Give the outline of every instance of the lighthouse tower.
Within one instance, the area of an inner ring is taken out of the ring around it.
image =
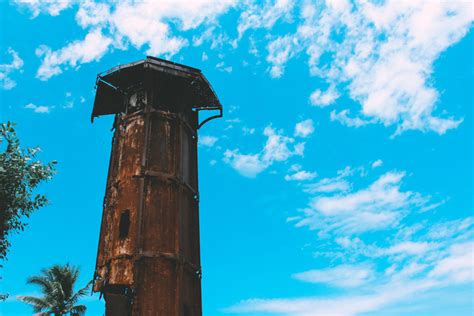
[[[106,304],[106,315],[118,316],[125,315],[201,316],[201,276],[199,230],[199,204],[197,158],[197,130],[205,123],[213,118],[222,117],[222,107],[214,91],[200,70],[152,57],[140,61],[116,67],[97,77],[97,87],[92,118],[111,114],[115,115],[113,140],[104,203],[93,290],[103,294]],[[199,112],[205,109],[218,112],[199,123]]]

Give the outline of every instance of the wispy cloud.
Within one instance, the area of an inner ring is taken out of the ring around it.
[[[270,126],[267,126],[264,130],[263,134],[268,138],[262,150],[258,153],[242,154],[239,149],[227,150],[225,151],[223,160],[242,175],[246,177],[254,177],[269,167],[275,162],[282,162],[287,160],[294,155],[302,156],[304,152],[304,142],[295,143],[295,139],[284,135],[282,131],[277,130]]]
[[[368,282],[373,276],[374,272],[370,267],[361,265],[357,266],[351,265],[340,265],[335,267],[315,270],[311,270],[299,273],[293,275],[294,278],[305,282],[314,283],[322,283],[337,287],[348,288],[357,287]]]
[[[315,183],[312,189],[345,181],[341,189],[308,191],[307,186],[303,187],[310,195],[317,195],[311,199],[310,208],[303,210],[302,215],[289,217],[287,222],[319,231],[317,244],[325,244],[315,254],[318,258],[318,267],[322,260],[327,260],[325,267],[294,273],[292,277],[302,282],[315,283],[340,288],[339,294],[328,296],[324,295],[311,297],[253,299],[243,301],[225,310],[231,313],[252,313],[300,316],[325,315],[354,316],[369,313],[381,314],[395,304],[404,304],[417,295],[428,295],[434,291],[448,293],[452,287],[474,283],[474,219],[470,217],[447,221],[437,220],[420,220],[417,210],[430,203],[431,198],[412,191],[402,190],[405,172],[389,170],[365,187],[354,189],[358,185],[354,179],[362,180],[368,176],[363,168],[346,168],[339,171],[337,177],[324,179]],[[379,230],[376,241],[366,232],[373,229]],[[393,219],[387,223],[384,218]]]
[[[40,13],[44,13],[48,14],[52,16],[57,16],[64,10],[72,6],[73,2],[72,0],[50,0],[46,1],[38,0],[14,0],[14,2],[21,7],[27,8],[32,14],[33,18],[37,17]]]
[[[270,41],[267,45],[267,61],[270,65],[270,76],[281,77],[289,60],[306,53],[311,74],[327,81],[329,89],[325,91],[318,89],[311,94],[310,100],[313,105],[326,106],[333,104],[340,94],[335,89],[340,87],[348,92],[348,96],[361,105],[361,111],[354,117],[350,117],[348,111],[332,112],[332,118],[346,125],[356,127],[380,122],[387,126],[396,126],[396,135],[408,130],[432,131],[443,135],[447,130],[455,128],[461,123],[463,119],[435,114],[439,96],[432,84],[431,76],[434,62],[446,49],[456,43],[468,33],[473,20],[471,7],[468,1],[408,1],[401,3],[393,0],[380,3],[362,1],[331,1],[314,3],[306,2],[301,6],[295,32],[275,35],[270,32]],[[255,20],[264,18],[264,11],[258,13],[252,15]],[[265,24],[253,23],[253,28],[270,28]]]
[[[0,85],[3,89],[8,90],[12,89],[16,86],[16,82],[10,77],[13,72],[17,71],[21,71],[24,64],[23,60],[19,56],[17,52],[11,48],[7,48],[7,52],[12,58],[11,62],[9,63],[0,64]]]
[[[242,127],[242,131],[244,135],[253,135],[255,132],[255,128],[245,127],[246,126]]]
[[[391,171],[386,173],[381,176],[366,188],[361,189],[351,192],[326,196],[317,196],[312,199],[308,208],[304,209],[305,217],[295,225],[300,226],[309,226],[310,228],[319,230],[321,235],[327,234],[331,232],[341,233],[342,232],[350,234],[383,229],[397,225],[402,218],[406,215],[408,209],[415,207],[421,207],[427,203],[428,199],[415,192],[401,190],[402,179],[406,176],[404,172]],[[313,191],[320,191],[324,186],[319,186],[313,187]],[[332,182],[341,186],[340,179],[339,182]]]
[[[41,65],[37,72],[37,77],[41,80],[47,80],[53,76],[62,73],[64,65],[69,66],[74,68],[83,63],[88,63],[92,61],[98,61],[107,51],[112,41],[111,39],[103,35],[100,29],[95,29],[86,35],[83,41],[75,41],[57,51],[53,51],[48,47],[44,45],[41,46],[36,49],[36,55],[42,58],[43,60]]]
[[[295,127],[294,136],[297,137],[301,137],[305,138],[311,135],[314,131],[314,124],[312,120],[311,119],[307,119],[296,124]]]
[[[383,165],[383,161],[380,159],[378,159],[372,163],[371,167],[373,168],[377,168],[382,166]]]
[[[274,78],[278,78],[283,75],[285,66],[288,60],[294,57],[295,53],[294,46],[297,46],[297,39],[288,35],[279,37],[268,44],[267,48],[268,52],[267,60],[271,66],[269,70],[270,76]]]
[[[233,71],[233,67],[231,66],[226,66],[225,62],[222,61],[216,64],[216,68],[220,71],[230,73]]]
[[[339,94],[336,90],[335,86],[331,85],[326,91],[321,91],[323,90],[318,89],[312,92],[310,96],[310,101],[312,105],[322,107],[328,106],[332,104],[336,101],[339,96]]]
[[[213,147],[218,140],[218,138],[214,136],[206,135],[204,135],[199,137],[198,142],[199,145],[207,147]]]
[[[331,111],[330,116],[331,121],[336,121],[342,124],[343,125],[350,127],[356,127],[356,128],[370,124],[376,123],[376,120],[372,119],[364,119],[360,117],[356,116],[357,117],[350,117],[350,111],[346,109],[339,112],[334,111],[336,110]]]
[[[55,15],[72,4],[77,5],[76,22],[89,33],[83,40],[77,40],[55,51],[44,45],[38,48],[37,55],[43,59],[37,75],[41,80],[47,80],[53,76],[60,74],[65,68],[70,67],[74,68],[81,64],[99,60],[112,48],[125,49],[131,45],[138,49],[145,48],[147,55],[163,55],[169,57],[176,54],[184,47],[189,45],[189,41],[178,34],[197,28],[202,25],[211,23],[220,15],[224,13],[235,4],[235,0],[229,0],[216,2],[208,0],[188,1],[178,1],[160,0],[162,1],[98,3],[90,1],[79,2],[65,1],[54,1],[48,4],[38,1],[16,1],[30,8],[35,16],[41,12]],[[226,71],[232,71],[231,67],[222,67]],[[219,34],[212,34],[216,37],[225,38]]]
[[[385,308],[408,301],[415,295],[428,294],[434,290],[449,293],[451,287],[464,284],[471,284],[474,280],[474,243],[472,239],[472,226],[468,226],[461,230],[457,229],[462,239],[444,239],[435,246],[430,247],[428,242],[405,242],[399,247],[390,246],[383,248],[365,245],[357,250],[358,255],[381,258],[379,261],[372,261],[372,266],[343,264],[331,268],[311,270],[295,274],[292,276],[301,281],[313,283],[321,283],[345,289],[346,293],[334,296],[309,297],[285,299],[251,299],[243,301],[227,309],[230,313],[255,313],[304,316],[319,315],[353,316],[371,313],[384,314]],[[429,242],[429,228],[423,227],[425,233],[417,238]],[[393,255],[392,250],[396,248],[396,252],[403,252],[407,255],[402,259]],[[350,243],[343,242],[344,247],[351,247]],[[352,256],[346,252],[345,258]],[[471,224],[473,219],[468,219]]]
[[[303,190],[308,193],[324,193],[339,192],[343,192],[348,191],[351,187],[350,183],[349,183],[344,179],[355,172],[350,167],[346,167],[345,169],[338,171],[338,175],[333,178],[326,178],[322,179],[317,182],[305,185]]]
[[[474,242],[470,241],[464,243],[452,245],[448,251],[448,255],[446,256],[437,263],[434,269],[429,272],[429,277],[445,280],[449,283],[462,283],[471,281],[474,281],[474,262],[473,258],[474,254]]]
[[[295,4],[293,1],[283,0],[277,0],[275,1],[268,1],[262,6],[255,3],[248,3],[244,6],[239,18],[237,29],[239,35],[239,39],[243,37],[244,33],[249,30],[262,28],[271,29],[279,19],[291,20],[293,11]]]
[[[334,103],[343,93],[360,104],[360,110],[351,117],[347,108],[331,112],[331,119],[348,126],[357,127],[377,123],[396,127],[395,136],[407,130],[433,131],[441,134],[460,125],[463,119],[452,117],[437,110],[439,95],[432,83],[433,64],[440,54],[463,38],[469,31],[473,18],[469,1],[407,1],[402,4],[394,0],[377,3],[362,1],[349,2],[344,0],[313,3],[305,1],[299,5],[287,0],[267,1],[263,4],[230,0],[216,2],[211,0],[187,1],[161,1],[107,3],[60,1],[16,1],[19,5],[29,7],[35,16],[40,13],[56,15],[65,9],[73,6],[77,7],[76,22],[88,32],[83,40],[76,40],[55,51],[46,46],[38,47],[38,55],[43,59],[37,75],[42,81],[59,74],[67,68],[98,60],[112,49],[126,49],[130,46],[145,50],[147,54],[171,57],[190,44],[185,35],[191,29],[202,35],[195,38],[195,46],[209,41],[212,49],[221,49],[225,44],[234,50],[247,32],[252,52],[259,50],[252,32],[263,28],[268,34],[258,43],[266,48],[268,68],[271,77],[277,78],[283,76],[287,64],[291,59],[306,55],[311,75],[324,79],[329,87],[325,90],[316,89],[309,97],[311,103],[318,106],[328,106]],[[240,14],[236,26],[238,37],[231,39],[218,24],[218,18],[228,12],[232,7]],[[278,23],[294,23],[296,31],[273,34],[272,28]],[[234,69],[222,60],[218,69],[229,72]]]
[[[295,164],[290,168],[290,174],[285,175],[284,179],[287,181],[306,181],[311,180],[317,177],[317,173],[304,170],[303,170],[301,165]]]
[[[49,106],[40,105],[36,105],[32,103],[30,103],[24,106],[26,107],[24,108],[28,109],[33,110],[34,113],[46,114],[51,112],[50,111],[51,107]]]
[[[317,175],[317,173],[304,170],[300,170],[292,174],[286,175],[285,176],[285,180],[288,181],[305,181],[314,179]]]

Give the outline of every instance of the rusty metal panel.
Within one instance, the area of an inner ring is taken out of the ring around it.
[[[133,284],[134,278],[133,260],[128,256],[126,257],[115,257],[111,260],[109,264],[110,268],[109,273],[108,283],[112,285],[125,285],[129,286]]]
[[[126,117],[120,127],[125,130],[119,134],[121,134],[120,147],[117,152],[119,161],[118,169],[119,169],[117,181],[119,181],[127,177],[139,175],[141,170],[141,165],[142,153],[144,149],[145,141],[143,136],[145,132],[145,126],[144,117],[141,115],[134,115],[129,118]]]
[[[179,125],[171,123],[171,119],[165,116],[161,116],[154,112],[153,116],[158,119],[153,119],[151,123],[151,135],[159,135],[159,137],[153,137],[153,141],[151,141],[149,145],[148,164],[147,169],[153,171],[171,175],[175,174],[177,165],[176,156],[177,152],[175,149],[177,142],[177,132]]]
[[[185,127],[183,125],[181,128],[180,138],[181,150],[180,148],[181,158],[180,166],[181,168],[181,173],[180,175],[186,184],[191,185],[192,173],[193,172],[191,164],[191,159],[190,155],[191,151],[190,147],[191,145],[191,141],[189,135],[186,131]]]
[[[183,289],[182,296],[182,304],[183,308],[182,315],[191,316],[200,316],[202,308],[201,303],[200,279],[195,272],[190,269],[184,269],[183,274],[183,284],[186,285],[181,288]]]
[[[110,315],[119,316],[126,316],[130,315],[131,309],[131,305],[130,298],[125,295],[108,293],[106,295],[106,310],[110,312],[109,313]]]
[[[143,251],[157,253],[155,252],[174,253],[176,248],[177,236],[175,235],[176,225],[178,220],[177,203],[178,196],[175,184],[167,180],[156,178],[152,178],[147,181],[145,209],[143,213],[143,227],[142,232],[143,240],[142,247]]]
[[[184,189],[181,193],[181,203],[182,225],[181,229],[183,233],[182,254],[192,263],[196,265],[200,265],[199,246],[199,226],[198,207],[198,203],[193,194],[188,189]]]
[[[176,299],[178,287],[176,283],[178,276],[178,270],[173,261],[163,258],[143,258],[139,264],[140,275],[137,281],[140,285],[137,294],[137,299],[134,303],[134,315],[179,315],[179,306]]]

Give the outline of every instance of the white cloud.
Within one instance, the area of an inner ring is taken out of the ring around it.
[[[393,281],[383,286],[372,289],[371,294],[362,294],[344,295],[333,297],[313,297],[282,299],[252,299],[244,301],[226,310],[229,312],[240,313],[259,313],[285,315],[300,316],[328,315],[335,316],[349,316],[362,315],[372,312],[380,312],[383,307],[411,298],[415,294],[435,288],[439,283],[429,279],[424,280],[399,282]]]
[[[429,243],[425,242],[418,242],[406,241],[408,242],[404,242],[391,246],[390,248],[386,249],[385,253],[389,255],[400,254],[419,255],[424,253],[429,250],[431,246]]]
[[[285,175],[284,179],[287,181],[304,181],[311,180],[318,176],[316,172],[310,172],[302,169],[302,166],[298,164],[293,164],[289,170],[290,174]]]
[[[409,192],[404,194],[399,191],[399,186],[401,181],[405,174],[393,172],[382,176],[377,180],[367,189],[358,191],[344,196],[330,197],[323,197],[315,199],[313,202],[315,208],[328,215],[344,213],[367,208],[371,209],[375,207],[385,209],[387,205],[391,205],[390,209],[395,208],[397,209],[402,206],[411,194]],[[386,193],[391,193],[388,195],[384,194]]]
[[[204,135],[200,137],[199,136],[198,143],[199,145],[207,147],[213,147],[218,140],[218,138],[214,136]]]
[[[346,288],[358,287],[367,282],[373,277],[373,270],[366,266],[361,266],[341,265],[336,267],[316,270],[312,270],[299,273],[293,275],[294,278],[305,282],[314,283],[324,283],[332,286]]]
[[[365,294],[353,294],[349,293],[340,295],[283,299],[252,299],[243,301],[227,309],[228,312],[237,313],[256,313],[303,316],[322,315],[350,316],[363,315],[367,313],[375,313],[379,315],[385,315],[386,309],[395,304],[399,306],[405,301],[410,301],[414,296],[435,294],[432,299],[439,298],[440,290],[449,293],[451,287],[460,284],[468,284],[474,282],[474,242],[457,243],[450,240],[445,241],[452,244],[446,249],[432,249],[429,257],[434,254],[440,252],[434,259],[423,261],[409,261],[400,268],[396,263],[386,269],[384,277],[378,276],[375,270],[363,266],[343,265],[327,269],[309,271],[294,275],[297,279],[308,282],[321,283],[344,288],[356,288],[358,293],[367,293]],[[467,300],[471,300],[469,295]]]
[[[304,152],[304,143],[296,143],[293,138],[283,135],[282,131],[278,131],[268,125],[264,130],[264,136],[268,137],[263,149],[259,153],[249,154],[241,154],[238,149],[230,150],[226,150],[224,154],[224,161],[244,176],[253,178],[254,177],[269,167],[275,162],[282,162],[287,160],[291,157],[297,155],[302,156]]]
[[[245,127],[242,127],[242,131],[244,135],[253,135],[255,132],[255,128],[251,128],[247,127],[243,126]]]
[[[46,13],[52,16],[56,16],[60,14],[64,10],[68,8],[72,5],[73,1],[71,0],[50,0],[46,1],[40,0],[14,0],[14,3],[21,7],[25,7],[31,11],[34,18],[41,13]]]
[[[337,193],[331,196],[318,195],[312,199],[308,209],[304,209],[305,217],[296,224],[296,226],[308,226],[312,229],[319,229],[321,237],[330,233],[337,233],[353,234],[384,229],[396,226],[403,217],[407,214],[407,210],[411,208],[419,208],[427,204],[428,198],[414,192],[401,190],[402,180],[406,173],[393,171],[384,174],[366,188],[347,193]],[[320,192],[325,183],[323,181],[322,185],[305,188],[305,191]],[[346,189],[345,184],[339,184],[340,178],[333,182]],[[328,186],[332,181],[327,181]]]
[[[232,47],[232,48],[236,48],[236,41],[232,41],[226,33],[227,32],[223,31],[217,23],[213,22],[211,26],[209,27],[199,35],[192,38],[192,42],[194,46],[200,46],[207,42],[210,44],[210,49],[220,51],[224,46],[228,45]],[[221,59],[225,56],[222,52],[217,55]]]
[[[240,118],[234,118],[232,119],[226,119],[225,121],[228,123],[241,123],[241,122]]]
[[[347,167],[338,171],[338,176],[331,178],[325,178],[315,183],[308,184],[304,186],[304,191],[311,194],[318,193],[344,192],[349,190],[352,186],[344,179],[353,174],[355,170],[354,170],[349,167]]]
[[[444,51],[465,36],[470,29],[473,19],[472,8],[469,1],[407,1],[389,0],[382,3],[375,3],[368,1],[329,1],[324,4],[307,2],[302,5],[300,15],[303,21],[298,24],[296,33],[279,35],[276,39],[272,39],[269,45],[267,60],[270,64],[272,77],[282,76],[286,63],[303,52],[307,54],[311,74],[326,80],[330,87],[344,86],[352,99],[360,103],[361,110],[357,117],[352,119],[347,116],[348,112],[333,113],[333,118],[347,125],[356,127],[371,123],[382,123],[387,126],[397,126],[395,135],[407,130],[433,131],[442,135],[448,130],[457,127],[463,120],[436,113],[440,95],[432,85],[433,63]],[[333,103],[337,95],[317,90],[310,97],[311,103],[323,106]]]
[[[86,0],[81,2],[78,10],[75,17],[77,22],[82,28],[86,28],[90,26],[95,27],[102,26],[106,26],[108,21],[110,17],[112,8],[106,3],[100,3],[88,0]]]
[[[245,3],[244,9],[239,18],[237,29],[240,40],[246,31],[250,29],[264,28],[269,29],[280,19],[291,20],[292,15],[291,14],[294,7],[294,1],[288,0],[277,0],[273,1],[266,1],[263,7],[260,6],[251,2]]]
[[[66,92],[65,97],[66,99],[63,105],[62,104],[62,108],[66,109],[70,109],[74,108],[75,103],[75,99],[72,94],[71,92]],[[80,100],[84,99],[81,96]],[[82,101],[81,103],[83,103]]]
[[[261,160],[260,154],[240,154],[238,150],[226,150],[224,154],[224,162],[228,163],[230,166],[236,170],[242,175],[246,177],[253,178],[264,170],[268,167],[268,163]]]
[[[45,59],[38,72],[38,78],[46,79],[61,72],[65,65],[73,66],[97,60],[111,48],[126,49],[131,45],[151,55],[157,55],[170,58],[190,43],[185,34],[191,30],[204,31],[197,38],[199,46],[204,41],[211,41],[211,49],[218,48],[227,43],[235,48],[245,33],[258,28],[267,30],[268,34],[262,37],[268,52],[266,57],[271,77],[281,77],[288,61],[303,54],[307,56],[311,75],[324,79],[330,87],[327,91],[315,90],[309,98],[314,105],[325,106],[333,103],[338,97],[337,88],[348,92],[348,96],[361,105],[361,110],[351,119],[348,111],[332,112],[332,118],[346,125],[356,127],[376,123],[397,127],[395,135],[411,129],[434,132],[441,134],[460,125],[463,118],[453,118],[439,110],[439,95],[432,83],[433,64],[440,54],[464,37],[470,29],[473,19],[472,9],[469,1],[406,1],[388,0],[382,3],[366,1],[347,2],[343,1],[303,2],[296,15],[295,2],[286,0],[266,1],[262,4],[232,0],[215,1],[211,0],[179,1],[165,0],[153,1],[98,3],[90,1],[77,2],[67,1],[16,1],[21,6],[28,6],[35,15],[41,12],[56,15],[73,4],[78,7],[76,22],[90,34],[102,34],[102,38],[86,52],[71,44],[56,51],[43,47],[39,52],[44,52]],[[237,28],[238,38],[232,41],[216,21],[232,8],[237,8],[240,12]],[[285,23],[295,23],[296,31],[273,35],[271,30],[279,21]],[[252,52],[256,49],[253,34],[249,34]],[[220,68],[228,72],[232,71],[231,66]]]
[[[377,159],[379,160],[374,161],[371,166],[374,169],[382,166],[383,165],[383,161],[381,159]]]
[[[308,120],[305,120],[296,124],[295,126],[295,130],[294,135],[296,137],[303,137],[303,138],[307,137],[313,133],[314,132],[314,128],[313,121],[310,119],[306,119]]]
[[[243,301],[227,310],[227,311],[237,313],[259,313],[298,316],[331,315],[332,316],[352,316],[364,313],[376,311],[386,304],[408,296],[414,291],[412,290],[393,289],[393,291],[385,291],[369,295],[361,295],[345,296],[333,298],[324,298],[314,297],[283,299],[254,299]]]
[[[147,55],[170,57],[189,44],[187,39],[179,34],[196,29],[202,25],[213,24],[218,16],[228,11],[237,2],[233,0],[225,0],[216,2],[211,0],[184,1],[160,0],[161,1],[97,3],[90,1],[79,2],[75,21],[83,28],[88,30],[88,34],[83,41],[77,40],[56,51],[43,46],[38,49],[39,56],[44,56],[43,62],[38,71],[38,78],[45,80],[61,73],[64,65],[75,67],[80,64],[87,63],[99,59],[112,48],[126,49],[131,45],[138,49],[145,47]],[[230,72],[232,67],[224,67],[225,71]],[[218,34],[221,41],[225,41],[224,37]],[[33,9],[37,8],[37,4],[29,6]]]
[[[111,39],[103,35],[100,29],[96,29],[88,33],[83,41],[75,41],[57,51],[53,51],[48,47],[43,45],[37,48],[36,55],[43,58],[42,63],[37,72],[37,78],[43,80],[47,80],[53,76],[62,73],[64,65],[72,67],[76,67],[80,64],[100,60],[101,58],[107,51],[112,42]]]
[[[285,180],[288,181],[305,181],[314,179],[317,175],[318,174],[314,172],[304,171],[306,170],[303,170],[296,172],[293,174],[289,175],[285,175]]]
[[[50,108],[52,108],[48,106],[36,105],[32,103],[30,103],[26,105],[25,106],[26,109],[30,109],[34,111],[35,113],[39,113],[43,114],[46,113],[50,113]]]
[[[301,170],[289,175],[285,175],[284,179],[287,181],[305,181],[315,179],[313,178],[317,177],[317,173],[315,172],[311,172],[303,170]]]
[[[207,61],[208,60],[208,56],[204,51],[202,54],[201,60],[203,61]]]
[[[156,1],[138,2],[134,3],[120,2],[111,10],[111,14],[108,20],[109,26],[113,28],[113,32],[128,39],[135,47],[140,48],[144,45],[148,46],[147,54],[156,55],[168,54],[171,55],[176,54],[180,49],[188,44],[184,38],[173,35],[171,31],[171,23],[177,26],[179,31],[185,31],[194,29],[206,22],[212,22],[216,17],[225,12],[236,2],[232,0],[226,0],[217,2],[209,0],[200,0],[191,2],[183,0],[177,1],[166,0]]]
[[[329,178],[325,178],[316,183],[306,185],[305,187],[305,191],[309,193],[324,193],[337,192],[342,191],[342,192],[346,191],[350,189],[350,184],[345,180],[341,179]]]
[[[71,100],[67,100],[69,101],[66,101],[64,105],[62,107],[65,109],[72,109],[74,106],[74,102]]]
[[[270,71],[270,75],[274,78],[278,78],[282,76],[284,72],[284,68],[287,61],[293,57],[297,52],[294,48],[298,46],[297,40],[291,36],[287,35],[279,37],[268,44],[268,52],[267,61],[271,64]]]
[[[319,89],[315,90],[310,96],[310,101],[312,105],[322,107],[328,106],[332,104],[336,101],[339,96],[339,94],[336,90],[333,84],[326,91],[322,91]]]
[[[294,143],[294,139],[290,137],[283,135],[281,131],[276,131],[272,126],[267,126],[264,130],[264,135],[267,136],[267,141],[263,150],[262,157],[263,161],[284,161],[296,154],[301,155],[303,154],[300,149],[295,149],[293,152],[289,147],[290,144]]]
[[[348,168],[338,171],[337,177],[324,179],[316,183],[328,184],[346,181],[347,185],[344,190],[331,192],[317,192],[309,208],[302,210],[299,216],[288,217],[287,222],[296,223],[296,227],[306,226],[319,231],[315,255],[318,259],[318,264],[325,264],[331,268],[316,269],[294,274],[293,278],[306,282],[323,284],[340,288],[336,294],[318,296],[268,299],[251,299],[243,301],[225,310],[232,313],[249,313],[304,316],[325,315],[352,316],[369,314],[386,315],[395,306],[405,306],[411,303],[414,297],[428,297],[435,299],[448,293],[458,285],[474,285],[474,219],[470,217],[447,221],[420,218],[419,210],[429,203],[430,198],[415,192],[401,190],[405,173],[398,171],[386,172],[366,187],[354,190],[355,183],[350,184],[347,179],[358,176],[362,179],[368,176],[361,168]],[[387,225],[383,218],[379,222],[373,218],[390,212],[396,220]],[[474,312],[471,302],[471,296],[467,295],[464,301],[470,308],[467,313]],[[295,164],[290,170],[301,171],[301,166]],[[377,235],[364,233],[374,229],[378,230]]]
[[[225,62],[222,61],[216,64],[216,68],[220,71],[224,72],[231,73],[233,69],[234,68],[230,66],[226,66]]]
[[[346,109],[337,113],[335,110],[331,111],[330,116],[331,121],[337,121],[343,125],[351,127],[356,127],[356,128],[370,124],[376,123],[376,120],[372,119],[370,120],[364,119],[360,117],[349,117],[350,111]]]
[[[432,277],[440,279],[447,279],[448,282],[462,283],[467,282],[474,281],[474,242],[470,241],[465,243],[452,245],[450,248],[446,257],[439,261],[429,275]]]
[[[432,224],[427,234],[429,238],[434,240],[447,239],[459,240],[465,237],[464,232],[471,232],[470,237],[474,234],[474,232],[471,228],[474,224],[474,220],[471,216],[467,218],[448,221]]]
[[[23,60],[19,56],[17,52],[11,48],[7,48],[7,53],[11,55],[12,59],[11,63],[0,64],[0,85],[3,89],[8,90],[12,89],[16,86],[16,82],[12,79],[10,77],[11,74],[16,71],[21,71],[24,64]]]

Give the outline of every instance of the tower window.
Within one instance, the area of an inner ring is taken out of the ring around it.
[[[128,237],[129,230],[130,224],[130,211],[128,210],[124,210],[121,214],[119,224],[119,239],[124,239]]]

